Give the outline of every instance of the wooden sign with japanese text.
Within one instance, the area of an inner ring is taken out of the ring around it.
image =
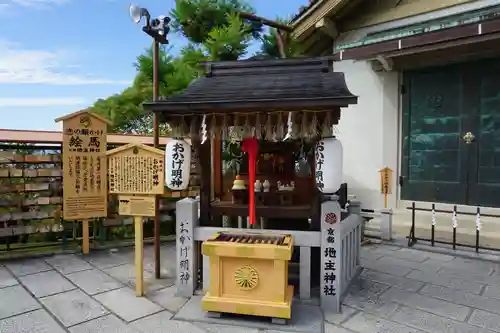
[[[141,196],[123,195],[119,195],[119,215],[126,216],[134,216],[155,217],[155,196]]]
[[[164,162],[164,153],[162,150],[150,147],[146,145],[133,143],[108,151],[108,162],[109,188],[110,193],[123,194],[152,195],[163,194],[165,185]]]
[[[107,120],[90,112],[84,110],[56,119],[57,122],[63,121],[63,147],[62,151],[63,167],[63,219],[68,220],[86,220],[92,218],[106,217],[108,202],[107,179],[107,161],[106,157],[107,143],[107,126],[111,123]]]
[[[382,194],[391,194],[392,192],[392,176],[393,170],[388,167],[379,170],[380,176],[380,190]]]

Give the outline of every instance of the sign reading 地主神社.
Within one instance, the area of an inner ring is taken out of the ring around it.
[[[339,257],[340,249],[340,236],[338,227],[340,223],[341,211],[339,203],[335,200],[322,203],[321,210],[321,280],[321,304],[324,309],[328,309],[338,311],[340,304],[340,278],[337,274],[341,265]]]

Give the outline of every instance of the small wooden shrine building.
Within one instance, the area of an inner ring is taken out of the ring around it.
[[[333,137],[333,129],[341,117],[341,108],[357,103],[357,98],[347,88],[343,73],[333,72],[333,60],[329,57],[315,58],[271,59],[254,58],[240,61],[206,63],[205,76],[196,80],[181,93],[144,104],[144,108],[155,113],[160,122],[169,123],[174,137],[189,137],[198,156],[200,181],[199,226],[202,230],[192,237],[199,241],[208,238],[214,230],[222,227],[222,217],[237,217],[246,219],[249,214],[249,198],[235,200],[232,190],[234,176],[223,176],[222,160],[224,141],[236,137],[240,139],[251,137],[258,140],[259,150],[255,177],[258,182],[249,184],[246,154],[241,154],[239,176],[255,193],[255,215],[260,222],[260,229],[286,230],[295,237],[300,248],[309,246],[310,270],[306,275],[313,273],[313,279],[319,281],[320,250],[324,250],[320,244],[321,222],[321,193],[315,168],[314,148],[319,139]],[[297,174],[297,162],[300,158],[307,166],[308,172]],[[308,232],[303,242],[295,231]],[[267,190],[258,187],[265,182],[269,184]]]
[[[224,204],[224,191],[222,181],[222,169],[220,159],[222,146],[220,142],[229,136],[228,129],[233,126],[242,128],[241,136],[253,135],[260,139],[270,141],[281,141],[286,132],[288,112],[293,112],[293,139],[302,139],[312,142],[321,137],[332,136],[332,127],[338,123],[341,113],[341,108],[357,102],[357,98],[348,90],[343,73],[332,72],[332,58],[265,59],[253,59],[227,62],[207,63],[205,76],[195,81],[185,90],[179,94],[144,104],[145,109],[155,112],[161,122],[166,122],[171,126],[175,136],[190,138],[199,157],[200,191],[200,225],[213,225],[214,217],[222,215],[245,215],[247,209],[238,205]],[[287,218],[316,216],[312,203],[298,207],[257,207],[257,215],[263,217],[278,217]],[[201,127],[204,117],[210,140],[201,145]],[[300,148],[294,145],[289,147]]]

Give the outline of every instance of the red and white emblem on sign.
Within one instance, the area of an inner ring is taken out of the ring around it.
[[[335,213],[331,212],[325,215],[325,222],[329,224],[335,224],[337,221],[337,217]]]

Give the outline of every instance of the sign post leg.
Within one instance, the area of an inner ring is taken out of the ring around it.
[[[90,243],[89,238],[89,223],[88,219],[84,219],[82,223],[82,250],[83,254],[89,254]]]
[[[134,221],[135,243],[135,259],[136,281],[136,296],[140,297],[144,295],[144,279],[143,256],[143,251],[144,247],[143,240],[143,228],[142,217],[138,216],[134,216]]]
[[[384,195],[384,208],[387,208],[388,204],[388,196],[386,192]]]

